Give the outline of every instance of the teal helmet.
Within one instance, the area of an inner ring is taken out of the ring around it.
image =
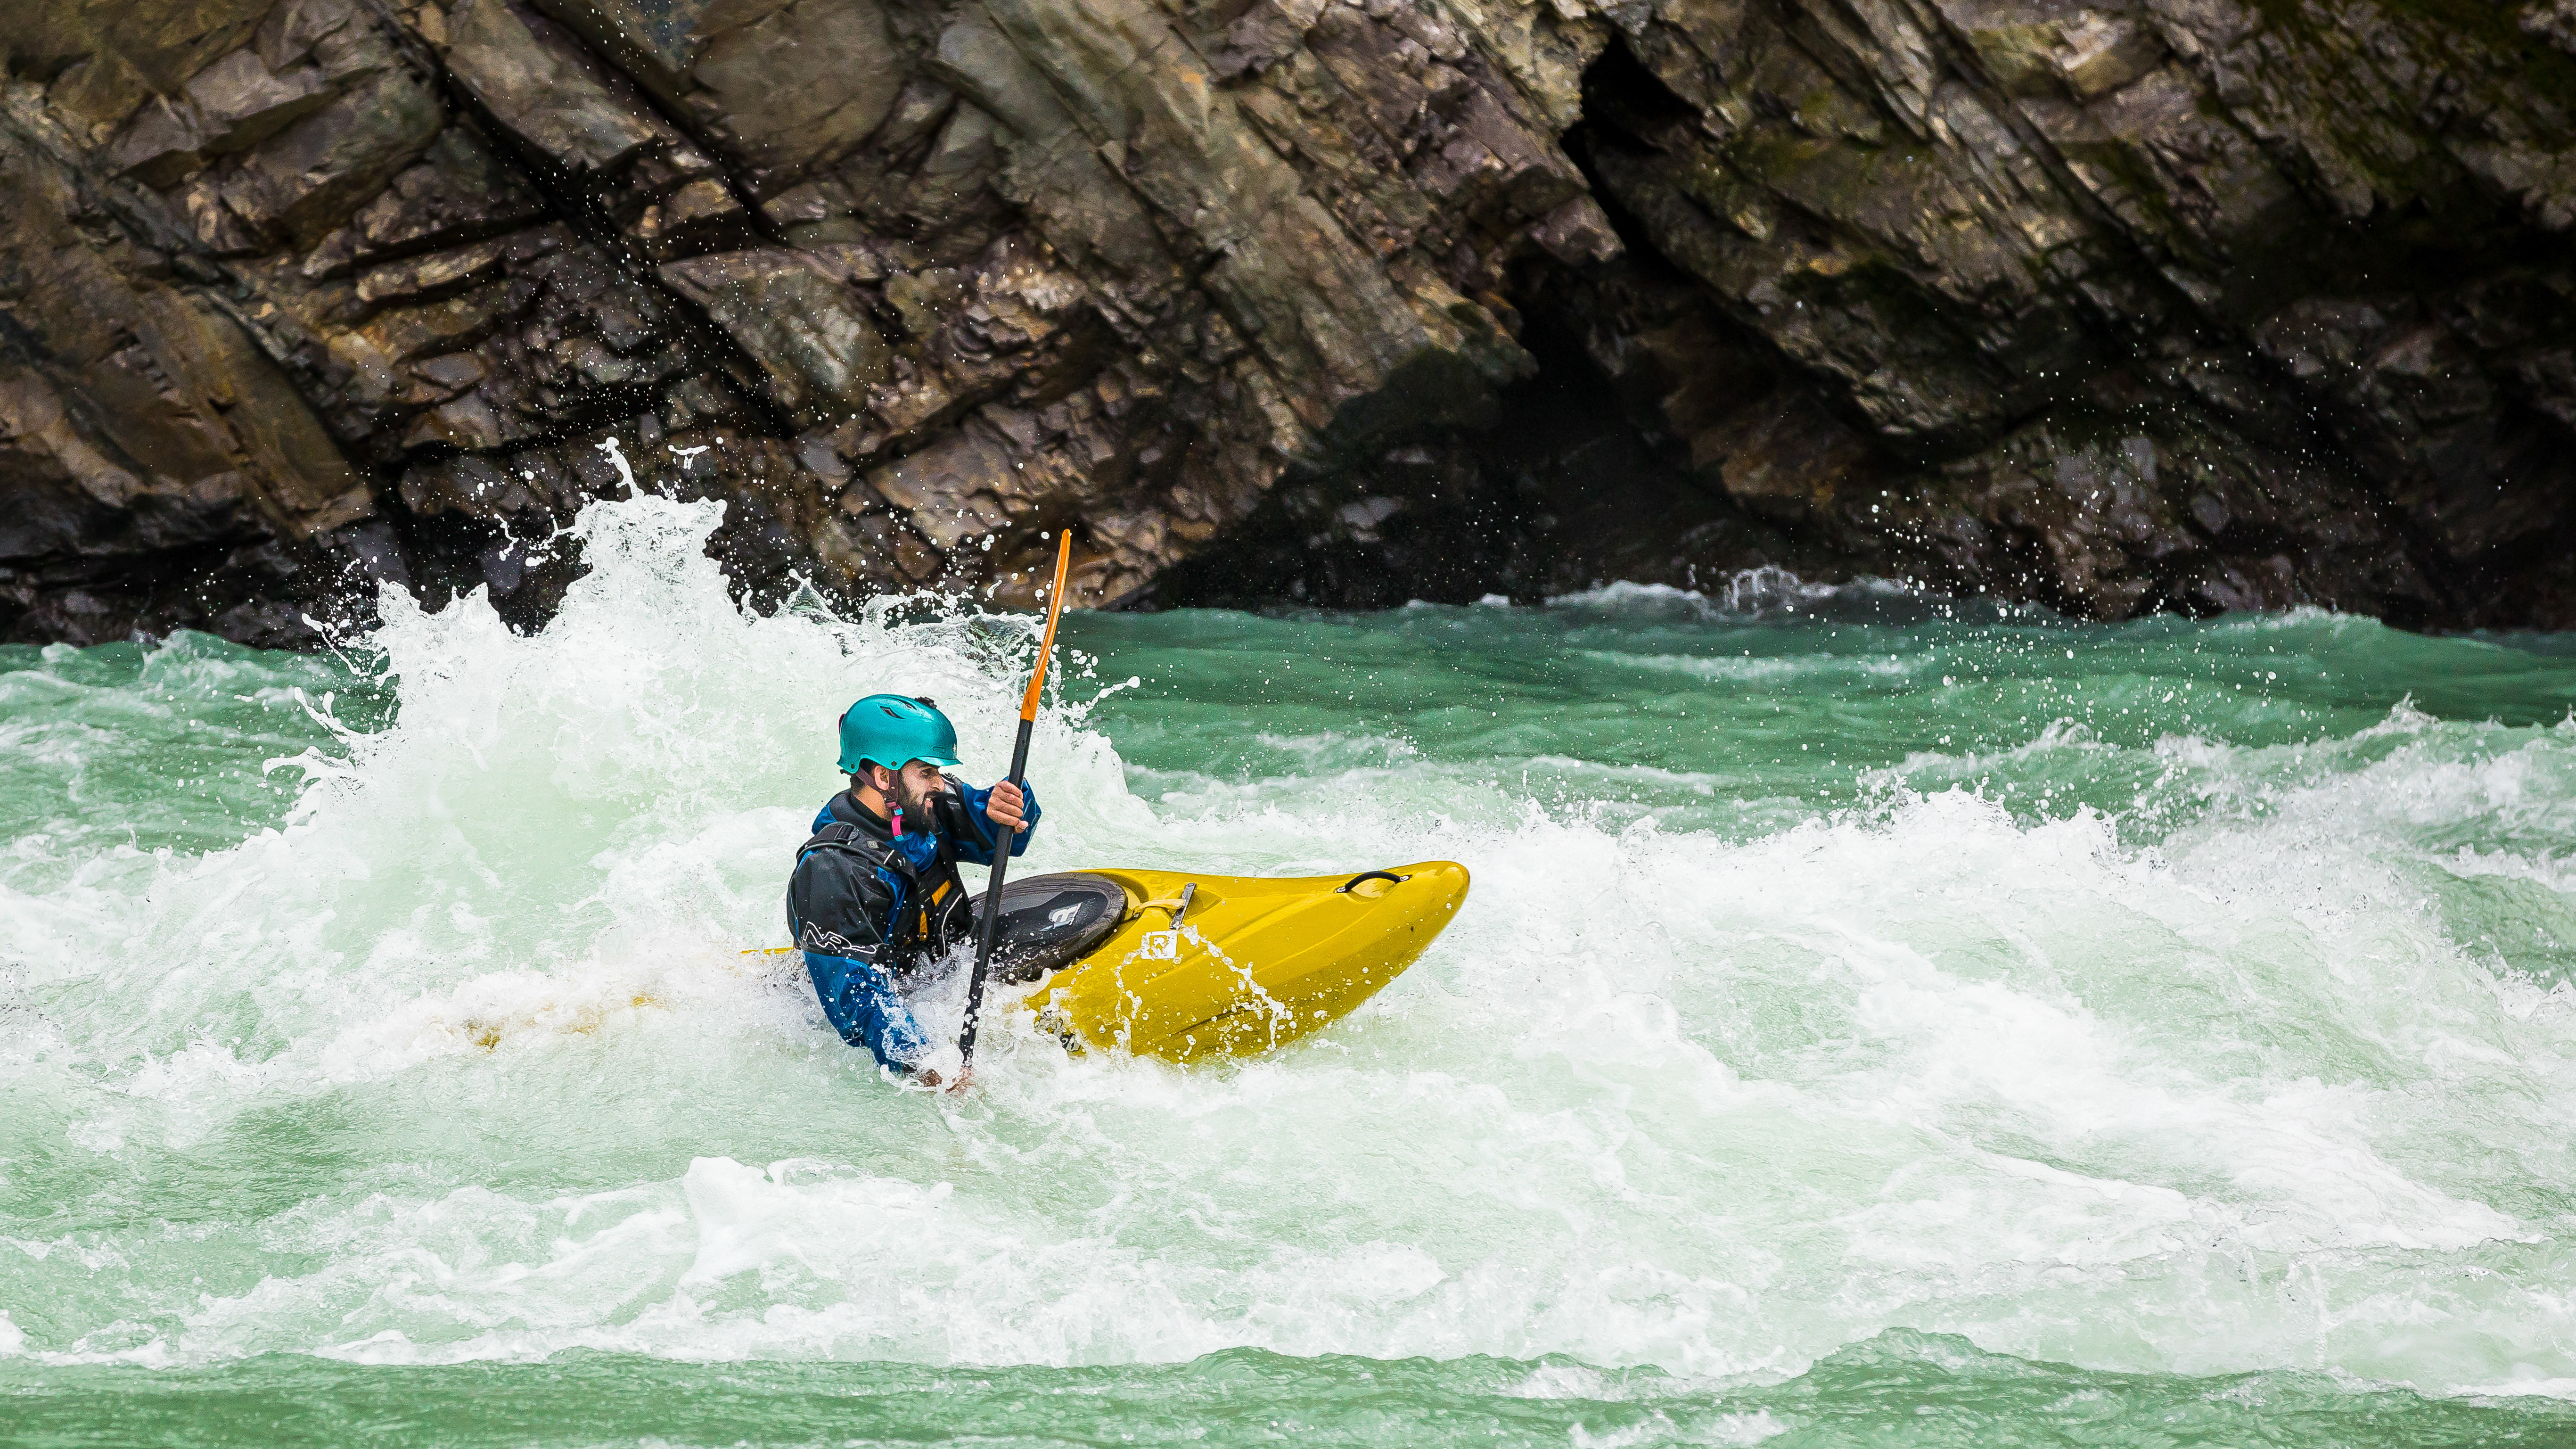
[[[857,700],[839,720],[840,771],[854,775],[871,762],[899,771],[909,761],[919,759],[944,769],[958,766],[956,731],[950,720],[927,700],[892,694],[877,694]]]

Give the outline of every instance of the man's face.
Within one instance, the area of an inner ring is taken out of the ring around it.
[[[878,786],[908,814],[926,817],[930,810],[932,798],[945,791],[945,780],[939,768],[919,759],[907,763],[900,772],[889,773],[878,767]]]

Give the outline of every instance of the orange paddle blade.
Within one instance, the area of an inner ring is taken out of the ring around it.
[[[1049,599],[1049,612],[1042,638],[1040,655],[1022,705],[1020,717],[1023,721],[1034,721],[1038,711],[1042,686],[1046,674],[1065,597],[1071,545],[1070,529],[1061,530],[1059,553]]]

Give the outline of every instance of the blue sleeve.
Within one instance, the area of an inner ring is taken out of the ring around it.
[[[908,1072],[931,1045],[878,963],[886,954],[881,921],[902,905],[900,893],[861,855],[829,848],[804,852],[791,878],[785,904],[789,932],[800,948],[819,1001],[836,1032],[850,1045],[867,1047],[880,1063]]]
[[[908,1074],[930,1049],[930,1043],[906,1004],[871,962],[808,950],[803,955],[828,1020],[848,1044],[867,1047],[881,1064]]]
[[[966,827],[953,841],[956,855],[964,863],[988,866],[992,863],[996,829],[984,813],[991,791],[966,785],[961,781],[958,786]],[[1024,855],[1041,816],[1041,810],[1032,786],[1023,780],[1020,787],[1025,801],[1024,824],[1015,836],[1010,853],[1015,858]]]

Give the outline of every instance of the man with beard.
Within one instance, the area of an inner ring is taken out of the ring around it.
[[[922,966],[972,938],[974,925],[958,863],[990,865],[1001,828],[1014,829],[1012,855],[1021,855],[1040,814],[1032,795],[1007,780],[980,791],[943,772],[959,765],[955,727],[928,699],[882,694],[859,699],[840,717],[840,766],[851,786],[825,804],[799,853],[787,897],[789,923],[829,1020],[848,1043],[866,1046],[884,1066],[938,1087],[941,1076],[921,1063],[935,1051],[897,989]]]

